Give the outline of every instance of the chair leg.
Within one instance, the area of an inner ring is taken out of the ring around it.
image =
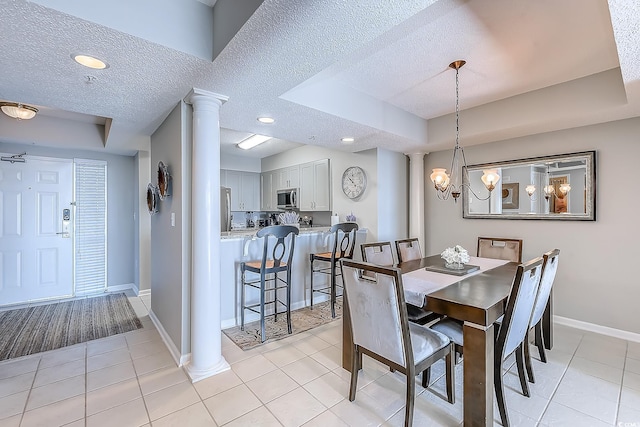
[[[311,273],[310,282],[310,308],[312,311],[313,307],[313,297],[314,289],[313,285],[314,275],[314,271],[313,267],[314,261],[314,257],[312,253],[310,256]]]
[[[358,345],[353,345],[352,357],[351,364],[351,376],[349,396],[349,401],[354,401],[356,393],[357,385],[357,379],[359,371],[359,361],[361,356]]]
[[[265,274],[263,271],[261,274],[260,304],[260,315],[261,337],[261,342],[265,341],[266,334],[265,321]]]
[[[291,316],[291,309],[290,311],[291,303],[291,270],[289,267],[287,271],[286,298],[287,302],[286,312],[288,329],[288,333],[292,335]]]
[[[422,373],[421,384],[423,388],[428,388],[428,387],[430,383],[430,367],[427,367]]]
[[[535,326],[535,344],[538,349],[541,361],[544,363],[547,363],[547,361],[544,344],[544,336],[542,326],[542,322],[538,322]]]
[[[273,273],[273,283],[274,289],[273,287],[274,297],[274,304],[273,302],[274,310],[274,321],[277,322],[278,310],[278,292],[277,288],[278,284],[278,273],[276,272],[277,273]]]
[[[244,325],[245,297],[245,273],[246,275],[245,269],[244,262],[241,266],[241,279],[242,283],[241,288],[241,330],[244,331]]]
[[[413,419],[414,408],[415,394],[415,387],[414,383],[415,377],[415,371],[410,369],[407,373],[406,380],[406,394],[405,423],[405,427],[412,427]]]
[[[528,337],[528,333],[527,336],[524,342],[524,356],[526,369],[529,382],[534,383],[535,383],[535,380],[531,361],[530,348]]]
[[[331,311],[332,319],[336,317],[335,311],[336,295],[336,265],[335,260],[332,260],[331,265],[331,288],[330,292],[331,304]]]
[[[449,403],[454,404],[455,402],[455,355],[454,344],[450,343],[450,352],[445,356],[446,372],[446,381],[447,399]]]
[[[494,385],[497,403],[501,420],[504,427],[509,427],[509,421],[508,416],[506,412],[506,406],[504,398],[504,386],[502,380],[502,364],[500,358],[496,357],[494,361]]]
[[[519,378],[522,390],[524,396],[530,397],[529,389],[527,379],[525,372],[525,367],[524,354],[523,350],[524,344],[521,343],[515,350],[516,356],[516,362]]]

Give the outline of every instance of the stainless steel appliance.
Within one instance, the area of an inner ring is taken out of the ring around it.
[[[298,188],[290,188],[286,189],[277,190],[277,209],[298,209]]]
[[[220,192],[220,206],[221,210],[220,214],[221,220],[221,231],[223,232],[231,230],[231,189],[226,187],[221,187]]]

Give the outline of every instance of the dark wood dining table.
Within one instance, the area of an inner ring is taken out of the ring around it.
[[[511,289],[518,263],[509,262],[497,267],[462,277],[454,283],[426,295],[426,304],[423,308],[464,322],[463,331],[464,348],[463,369],[464,375],[463,390],[464,426],[478,426],[493,425],[494,329],[494,323],[504,312],[505,304]],[[342,367],[349,370],[351,366],[352,342],[348,309],[348,303],[345,297],[344,304]],[[401,269],[403,275],[434,265],[441,265],[442,261],[439,254],[420,259],[402,263],[396,266]],[[550,297],[543,321],[545,348],[552,349],[552,326],[551,321],[552,299]]]

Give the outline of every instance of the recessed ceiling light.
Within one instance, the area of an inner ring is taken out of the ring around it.
[[[89,55],[81,54],[72,54],[71,57],[78,63],[89,68],[96,69],[105,69],[109,67],[107,63],[95,57]]]
[[[269,117],[258,117],[257,119],[260,123],[267,124],[271,124],[275,122],[275,121],[273,118]]]
[[[350,144],[354,142],[355,140],[355,138],[351,137],[345,137],[341,139],[341,142],[346,144]]]
[[[272,138],[273,137],[255,134],[240,142],[237,146],[242,149],[247,150],[252,148],[258,145],[263,143]]]
[[[32,106],[27,105],[19,103],[7,102],[0,102],[0,110],[8,116],[20,120],[26,120],[30,119],[34,117],[38,111],[38,109]]]

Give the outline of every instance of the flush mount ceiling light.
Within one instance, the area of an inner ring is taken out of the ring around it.
[[[237,147],[242,148],[240,149],[248,150],[271,139],[273,137],[256,134],[254,134],[241,142],[237,144]]]
[[[109,67],[107,63],[95,57],[89,55],[81,54],[72,54],[71,57],[78,63],[86,67],[94,69],[105,69]]]
[[[269,117],[258,117],[257,119],[260,123],[267,124],[272,124],[276,121],[273,118]]]
[[[0,102],[0,108],[4,114],[10,117],[20,120],[26,120],[31,119],[35,116],[38,111],[38,109],[32,106],[27,105],[19,103],[7,102]]]
[[[341,142],[345,144],[350,144],[354,142],[355,140],[355,138],[351,137],[345,137],[341,139]]]
[[[430,177],[437,191],[438,199],[447,200],[451,195],[456,203],[462,191],[463,185],[469,189],[469,193],[478,199],[482,200],[486,200],[491,196],[491,192],[495,187],[500,178],[497,169],[484,170],[481,179],[490,194],[485,198],[479,197],[467,183],[469,183],[468,169],[463,148],[459,142],[459,69],[467,63],[463,60],[457,60],[448,65],[456,71],[456,96],[455,115],[456,125],[455,144],[451,166],[451,173],[447,174],[445,168],[434,168]],[[462,165],[462,173],[460,170]]]

